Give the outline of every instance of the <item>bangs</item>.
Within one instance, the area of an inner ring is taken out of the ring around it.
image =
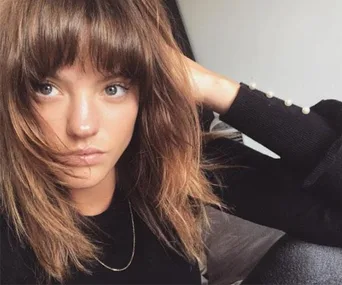
[[[146,61],[149,48],[145,48],[149,41],[142,40],[144,32],[141,25],[142,20],[135,5],[129,0],[80,0],[76,1],[56,0],[51,1],[41,0],[22,0],[22,12],[26,14],[19,28],[19,45],[23,78],[33,82],[41,81],[49,76],[53,76],[61,67],[73,65],[76,61],[84,66],[85,60],[90,60],[92,64],[101,74],[122,76],[130,79],[137,84],[146,83],[149,76],[148,68],[150,64]]]

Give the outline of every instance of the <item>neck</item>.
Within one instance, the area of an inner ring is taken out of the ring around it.
[[[71,194],[72,198],[76,205],[79,211],[79,213],[85,216],[93,216],[98,215],[102,213],[107,210],[111,203],[115,190],[116,179],[115,178],[115,171],[114,169],[106,175],[104,179],[94,186],[87,188],[71,189]]]

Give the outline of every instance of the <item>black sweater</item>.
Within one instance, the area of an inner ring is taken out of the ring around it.
[[[228,112],[219,118],[251,137],[279,155],[281,159],[275,159],[260,153],[244,145],[229,139],[217,139],[207,144],[204,149],[204,155],[209,158],[220,157],[220,161],[225,164],[248,167],[234,167],[217,171],[227,189],[215,188],[215,192],[221,197],[227,205],[234,207],[234,214],[254,222],[281,229],[296,237],[316,243],[334,246],[342,246],[342,211],[340,207],[342,201],[342,103],[335,100],[323,100],[311,108],[311,112],[305,116],[297,105],[285,106],[283,101],[274,97],[270,99],[258,90],[250,90],[247,86],[242,85],[236,98]],[[197,264],[191,264],[161,244],[139,217],[134,215],[136,227],[136,254],[130,267],[122,272],[112,272],[99,264],[93,269],[94,273],[91,277],[76,271],[68,284],[200,284],[200,274]],[[107,244],[105,253],[108,253],[103,261],[110,266],[119,268],[126,265],[131,253],[132,231],[127,203],[119,194],[123,189],[118,188],[110,206],[104,213],[91,218],[106,232],[110,234],[111,238],[100,237]],[[14,240],[3,218],[1,218],[1,284],[36,284],[34,270],[40,270],[32,250],[28,247],[21,247]],[[207,173],[209,179],[215,182],[213,174]]]
[[[279,155],[279,159],[271,158],[241,144],[224,139],[217,140],[208,145],[206,152],[211,155],[221,153],[229,160],[226,164],[247,165],[251,168],[238,168],[221,171],[224,184],[229,189],[216,191],[229,205],[235,206],[235,215],[254,222],[280,229],[296,237],[307,241],[330,246],[342,246],[342,103],[336,100],[323,100],[311,107],[311,112],[307,114],[302,114],[302,108],[295,105],[287,107],[282,100],[276,97],[268,98],[260,90],[252,90],[247,86],[242,84],[237,97],[228,112],[219,118],[223,120]]]

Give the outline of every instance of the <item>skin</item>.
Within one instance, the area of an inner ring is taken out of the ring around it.
[[[37,93],[39,99],[37,107],[43,132],[58,149],[64,149],[57,139],[56,135],[69,149],[73,150],[89,146],[95,147],[105,152],[101,163],[89,166],[69,166],[73,173],[83,176],[82,178],[62,177],[63,180],[69,182],[72,197],[81,214],[88,216],[98,215],[106,210],[109,206],[115,190],[115,164],[126,149],[132,137],[139,107],[138,102],[139,92],[137,88],[131,85],[128,91],[115,84],[122,84],[128,88],[129,82],[122,78],[104,79],[102,75],[95,71],[88,61],[84,72],[79,64],[69,67],[65,67],[58,71],[55,77],[47,78],[48,84],[42,86],[42,91]],[[192,83],[193,93],[197,95],[196,100],[205,107],[220,114],[227,112],[235,99],[239,88],[239,84],[223,76],[209,70],[188,58],[183,56],[188,68],[188,74]],[[113,89],[108,93],[108,86],[114,86],[118,87]]]
[[[203,105],[207,109],[215,112],[219,114],[223,114],[227,112],[234,101],[237,95],[240,85],[239,83],[227,77],[214,72],[202,66],[196,62],[181,54],[182,59],[186,66],[188,73],[189,80],[191,84],[192,92],[198,104]],[[177,51],[168,46],[164,46],[169,52],[170,57],[177,57]]]
[[[195,94],[197,102],[204,105],[204,107],[215,112],[219,114],[223,114],[227,112],[234,101],[237,95],[240,85],[239,83],[229,78],[219,74],[207,69],[199,64],[188,58],[184,56],[182,56],[186,64],[190,81],[192,84],[193,94]]]
[[[71,150],[81,149],[90,146],[105,152],[100,163],[93,165],[73,165],[68,166],[74,174],[83,176],[80,178],[75,178],[68,176],[61,177],[63,181],[68,181],[74,203],[75,202],[81,214],[88,216],[100,214],[108,208],[114,193],[115,177],[115,165],[131,140],[139,108],[138,101],[138,89],[134,86],[129,86],[129,80],[122,78],[105,78],[92,68],[91,64],[87,62],[84,72],[79,64],[61,68],[53,78],[47,78],[39,87],[37,91],[38,100],[37,110],[41,118],[40,121],[43,132],[48,138],[49,142],[61,150],[66,150],[58,140],[57,137]],[[129,87],[129,91],[122,88],[118,84]]]

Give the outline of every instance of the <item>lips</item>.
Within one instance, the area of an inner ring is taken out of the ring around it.
[[[84,149],[80,149],[74,152],[76,156],[77,155],[83,156],[90,155],[98,153],[104,153],[104,152],[96,148],[88,148]]]
[[[74,166],[89,166],[98,164],[102,162],[104,156],[104,152],[99,150],[95,148],[88,148],[86,149],[82,149],[72,153],[75,153],[67,158],[67,163]]]

